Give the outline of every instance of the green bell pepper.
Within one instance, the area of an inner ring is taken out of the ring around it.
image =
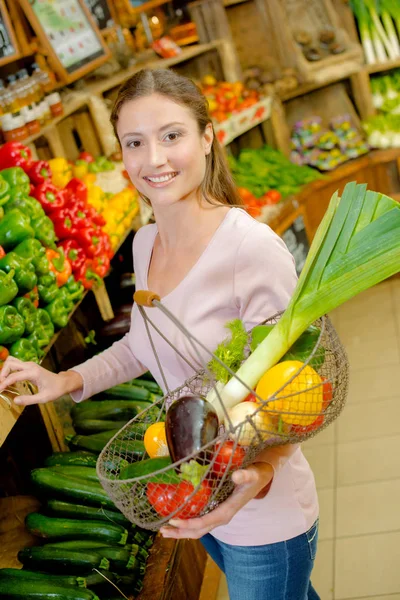
[[[54,334],[54,326],[52,321],[48,312],[43,309],[38,309],[36,314],[35,325],[34,331],[28,337],[35,345],[39,349],[48,345],[52,338]]]
[[[50,272],[38,278],[38,289],[39,297],[40,301],[44,304],[48,304],[54,300],[58,296],[59,289],[57,285],[55,272]]]
[[[10,168],[4,169],[0,172],[2,177],[9,185],[11,195],[14,190],[21,192],[28,196],[30,191],[30,181],[29,177],[21,167],[12,167]]]
[[[18,297],[13,300],[12,304],[17,310],[19,314],[23,317],[25,325],[25,334],[31,334],[34,330],[36,325],[36,321],[37,315],[38,310],[28,298],[24,297]]]
[[[36,219],[32,219],[31,224],[35,234],[34,237],[39,240],[42,244],[48,248],[56,249],[55,241],[56,237],[53,223],[51,219],[45,215]]]
[[[13,343],[10,348],[10,355],[11,355],[21,360],[26,362],[31,361],[38,363],[39,361],[39,356],[34,344],[27,338],[22,338]]]
[[[35,233],[30,224],[30,218],[18,209],[13,209],[4,216],[0,221],[0,245],[7,251],[26,239],[35,237]]]
[[[50,264],[46,254],[46,249],[38,239],[31,238],[23,241],[14,248],[14,252],[28,260],[32,263],[38,276],[44,275],[48,273],[50,268]]]
[[[9,191],[10,193],[10,187],[6,180],[2,177],[0,172],[0,206],[2,206],[9,200],[10,196]]]
[[[75,303],[79,302],[82,298],[84,293],[84,287],[82,282],[76,280],[72,274],[68,279],[66,284],[62,287],[67,289],[69,293],[71,300]]]
[[[8,304],[13,300],[18,293],[18,287],[13,277],[14,277],[15,271],[11,270],[6,274],[4,270],[0,270],[0,306]]]
[[[68,309],[68,313],[69,313],[73,310],[74,304],[71,297],[69,292],[66,288],[66,286],[61,286],[63,287],[59,288],[59,292],[58,297],[60,297],[64,300],[64,304],[67,309]]]
[[[4,209],[6,214],[11,210],[16,209],[20,210],[25,214],[31,219],[38,219],[46,215],[39,202],[36,199],[29,196],[23,196],[19,194],[14,196],[5,204]]]
[[[56,295],[58,296],[49,304],[45,308],[49,315],[56,329],[60,329],[66,326],[68,322],[70,310],[69,309],[69,301],[68,301],[60,295]]]
[[[35,271],[34,266],[22,257],[14,252],[8,252],[0,261],[0,268],[8,273],[12,270],[15,270],[14,280],[17,285],[19,293],[23,295],[33,289],[37,283],[37,277]]]
[[[9,344],[15,342],[23,335],[25,327],[23,318],[13,306],[6,305],[0,307],[0,344]]]

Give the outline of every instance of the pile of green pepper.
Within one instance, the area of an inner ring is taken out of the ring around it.
[[[62,287],[58,287],[57,280],[46,255],[46,248],[56,248],[55,243],[56,238],[52,221],[46,216],[39,202],[30,196],[30,179],[21,167],[12,167],[0,171],[0,346],[5,345],[10,354],[22,360],[39,362],[44,354],[43,349],[48,345],[56,330],[64,327],[74,306],[83,296],[84,288],[72,275]]]

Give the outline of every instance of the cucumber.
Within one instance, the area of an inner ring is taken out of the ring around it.
[[[73,420],[92,419],[123,420],[123,419],[130,420],[145,409],[150,407],[152,405],[147,402],[124,400],[119,401],[114,399],[105,400],[99,401],[94,401],[90,400],[84,403],[75,405],[72,410],[71,413]]]
[[[130,527],[131,525],[130,521],[120,512],[105,509],[101,508],[78,504],[54,499],[47,500],[46,509],[52,515],[77,519],[85,519],[102,520],[111,523],[118,524],[126,528]]]
[[[154,473],[173,464],[170,457],[157,457],[155,458],[150,458],[133,463],[121,470],[119,477],[119,479],[132,479]],[[165,483],[180,483],[182,480],[172,468],[164,473],[156,475],[150,478],[146,479],[146,482]]]
[[[62,586],[53,583],[49,581],[31,580],[23,580],[13,577],[1,579],[0,590],[0,598],[6,600],[99,600],[98,596],[93,592],[87,589]]]
[[[87,550],[80,550],[49,548],[36,546],[36,547],[25,548],[18,553],[18,560],[25,566],[31,569],[63,574],[72,572],[82,574],[92,571],[93,568],[109,570],[109,561],[95,552]]]
[[[119,399],[147,401],[151,400],[151,394],[149,389],[135,385],[127,384],[122,384],[113,387],[104,391],[97,395],[99,398],[114,399]]]
[[[70,519],[64,518],[50,517],[37,513],[30,513],[25,520],[26,527],[30,533],[39,537],[49,539],[73,539],[79,537],[85,539],[91,539],[100,540],[110,544],[126,545],[128,531],[121,526],[102,521]]]
[[[49,467],[54,466],[77,466],[96,467],[97,459],[97,455],[86,451],[77,451],[73,452],[59,452],[55,453],[46,458],[44,465]]]
[[[51,468],[39,468],[31,471],[31,480],[37,489],[45,494],[51,493],[51,495],[56,497],[80,500],[90,505],[107,507],[115,510],[115,506],[105,491],[99,483],[92,481],[85,481],[81,479],[71,477],[56,472]]]
[[[108,442],[119,430],[113,430],[111,431],[103,432],[96,434],[84,436],[83,435],[69,436],[66,439],[68,444],[74,447],[89,449],[100,453],[101,451]],[[110,448],[110,452],[114,451],[118,453],[124,452],[126,455],[130,455],[131,459],[136,460],[144,456],[145,452],[144,444],[142,440],[123,440],[117,441]]]
[[[90,481],[99,481],[95,468],[78,466],[62,465],[64,466],[49,467],[53,472]]]
[[[77,587],[86,587],[86,579],[82,577],[70,576],[54,575],[47,573],[22,569],[5,568],[0,570],[0,589],[2,584],[1,583],[4,578],[11,578],[9,577],[17,578],[21,580],[45,580],[55,585],[59,585]]]
[[[117,421],[98,419],[87,419],[77,418],[73,423],[75,429],[77,433],[88,434],[95,433],[117,429],[121,429],[127,422],[127,420]]]

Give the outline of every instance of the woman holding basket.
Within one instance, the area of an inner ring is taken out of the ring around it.
[[[156,223],[141,228],[134,237],[133,250],[137,289],[148,289],[158,294],[167,308],[208,348],[213,349],[227,336],[226,322],[239,317],[248,330],[286,307],[296,284],[294,261],[281,239],[267,226],[256,221],[244,211],[221,148],[214,134],[205,98],[191,81],[168,70],[141,70],[121,87],[112,112],[112,122],[122,149],[124,164],[132,182],[144,199],[151,203]],[[160,532],[166,537],[199,539],[227,577],[230,600],[317,600],[318,596],[309,581],[316,553],[318,530],[318,503],[313,474],[298,444],[265,449],[248,468],[235,471],[232,476],[236,487],[231,496],[213,511],[201,517],[187,520],[172,519]],[[31,380],[38,388],[37,395],[20,397],[15,401],[21,404],[46,403],[69,392],[76,403],[117,384],[133,379],[150,370],[164,392],[166,387],[148,338],[142,317],[134,305],[129,334],[102,353],[68,371],[54,374],[33,363],[24,363],[13,357],[7,359],[2,370],[0,387],[4,388],[18,381]],[[180,386],[195,373],[157,333],[152,335],[169,390]],[[194,364],[201,366],[187,339],[161,311],[152,311],[151,318],[165,336]]]

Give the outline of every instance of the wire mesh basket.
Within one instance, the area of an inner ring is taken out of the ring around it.
[[[167,309],[156,295],[151,295],[143,304],[161,309],[189,339],[204,367],[177,389],[169,390],[164,376],[164,383],[168,391],[165,396],[145,409],[122,428],[108,443],[102,451],[97,462],[97,472],[101,483],[115,504],[131,522],[143,528],[157,530],[173,518],[192,518],[208,513],[229,497],[235,487],[230,476],[234,470],[248,466],[263,449],[284,444],[303,442],[328,426],[341,412],[347,396],[349,367],[346,353],[329,318],[324,316],[312,325],[317,334],[314,343],[302,357],[301,361],[291,361],[291,370],[280,386],[281,369],[287,366],[285,357],[262,378],[255,391],[250,389],[248,398],[229,411],[224,408],[216,385],[200,352],[200,348],[207,350]],[[145,466],[149,463],[141,462],[140,476],[126,477],[127,465],[147,460],[149,456],[142,452],[144,432],[153,423],[166,421],[166,411],[176,401],[189,398],[205,398],[214,388],[215,404],[219,404],[219,415],[224,414],[223,424],[221,417],[215,437],[174,463],[166,458],[153,465],[160,467],[147,473]],[[144,321],[162,375],[162,369],[151,335],[150,326],[161,333],[145,312],[136,292],[135,299]],[[274,325],[280,317],[276,315],[264,323]],[[179,353],[172,343],[167,342]],[[216,357],[208,350],[210,357]]]

